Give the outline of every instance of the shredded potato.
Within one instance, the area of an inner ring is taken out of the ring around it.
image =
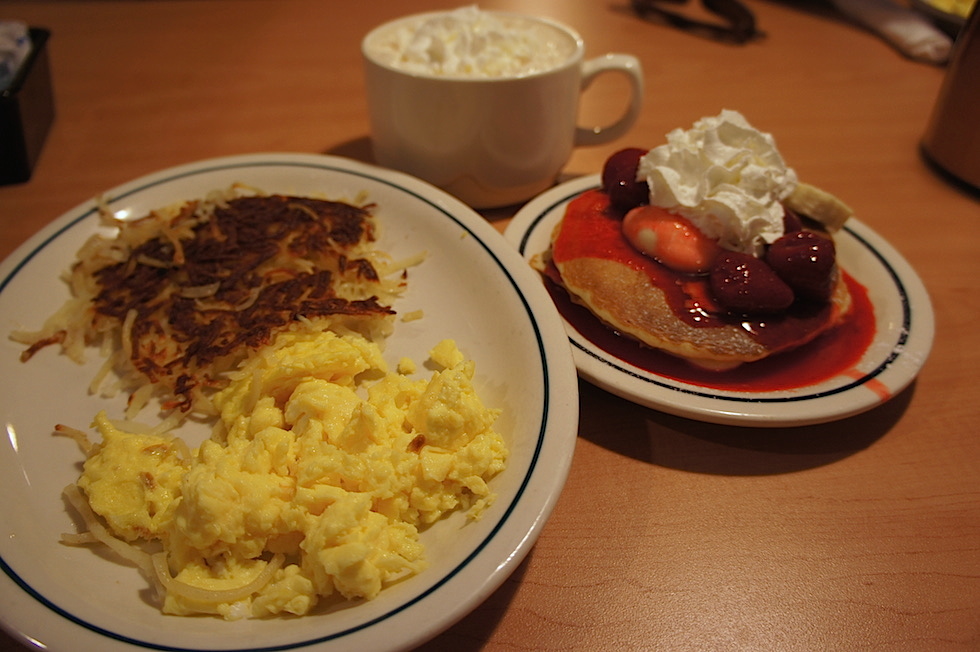
[[[392,330],[391,305],[405,287],[405,270],[422,262],[424,253],[396,262],[373,246],[376,230],[371,204],[356,205],[330,200],[264,194],[238,184],[200,200],[182,202],[156,210],[137,220],[116,221],[106,202],[100,203],[99,218],[117,232],[112,236],[94,235],[83,244],[66,280],[73,296],[37,331],[15,331],[10,337],[27,346],[21,358],[26,362],[41,349],[56,345],[75,362],[84,362],[86,346],[98,345],[108,360],[92,381],[91,392],[110,396],[122,390],[131,394],[129,418],[157,398],[166,411],[207,416],[214,413],[208,397],[225,383],[223,374],[267,343],[275,332],[300,328],[347,328],[382,340]],[[112,371],[119,381],[108,382]]]

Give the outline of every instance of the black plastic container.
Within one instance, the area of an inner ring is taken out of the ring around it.
[[[48,30],[31,27],[29,31],[32,42],[32,48],[10,86],[0,93],[0,186],[29,181],[55,116],[55,106],[47,45],[51,34]]]

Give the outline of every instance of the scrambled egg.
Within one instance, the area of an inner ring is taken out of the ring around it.
[[[477,519],[495,498],[486,482],[504,469],[508,448],[493,426],[499,411],[486,407],[473,389],[474,363],[461,354],[451,339],[434,347],[430,359],[441,368],[425,381],[387,370],[378,345],[356,334],[288,332],[236,372],[230,385],[213,399],[221,415],[211,437],[191,453],[179,438],[122,431],[101,413],[94,424],[103,437],[86,461],[78,486],[115,536],[130,542],[159,541],[166,555],[154,554],[164,592],[163,611],[180,615],[211,613],[230,619],[306,613],[324,596],[373,599],[385,586],[421,571],[426,563],[418,532],[456,509]],[[413,372],[415,364],[402,359],[398,371]]]

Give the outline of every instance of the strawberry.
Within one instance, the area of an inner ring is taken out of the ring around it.
[[[638,148],[627,148],[614,153],[606,160],[601,174],[602,188],[609,194],[612,205],[624,213],[637,206],[649,203],[649,187],[646,181],[637,180],[637,171],[640,158],[646,154],[646,150]]]
[[[797,295],[819,301],[827,301],[833,291],[835,262],[835,246],[831,239],[814,232],[802,230],[783,235],[770,245],[766,254],[766,261],[779,277],[794,290]]]
[[[725,251],[716,258],[709,275],[709,283],[712,293],[719,304],[728,311],[747,315],[778,313],[788,308],[794,301],[794,292],[764,261],[747,254],[731,251]]]

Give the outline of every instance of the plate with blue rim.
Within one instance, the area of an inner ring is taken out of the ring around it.
[[[534,272],[496,230],[472,209],[445,193],[410,176],[342,158],[309,154],[261,153],[201,161],[163,170],[93,195],[93,199],[60,216],[26,242],[0,265],[0,325],[5,332],[37,328],[69,295],[60,277],[85,239],[105,228],[98,218],[98,197],[120,220],[241,183],[268,192],[373,202],[380,229],[378,246],[397,259],[427,251],[424,262],[410,270],[407,291],[393,306],[400,313],[422,314],[422,319],[398,321],[384,348],[391,365],[403,357],[422,361],[437,342],[450,337],[475,364],[475,387],[487,405],[502,409],[496,426],[511,450],[506,469],[490,481],[497,499],[478,521],[467,521],[461,513],[443,519],[422,532],[428,566],[418,574],[386,588],[374,600],[335,604],[302,617],[226,621],[211,617],[181,618],[163,615],[144,579],[135,568],[94,547],[67,547],[58,540],[77,526],[60,493],[78,478],[81,460],[77,445],[51,433],[58,422],[86,429],[98,411],[121,411],[126,397],[107,398],[86,392],[101,362],[94,353],[85,364],[76,364],[50,346],[21,363],[22,347],[4,336],[0,349],[0,408],[6,436],[0,442],[0,524],[0,625],[25,645],[56,651],[171,650],[306,651],[410,649],[437,635],[471,611],[501,584],[529,552],[554,506],[568,473],[577,435],[578,389],[575,368],[560,317]]]
[[[636,364],[632,354],[641,345],[623,342],[598,323],[584,308],[564,299],[562,292],[552,293],[559,307],[579,374],[591,383],[632,402],[674,415],[717,424],[763,427],[784,427],[810,425],[843,419],[877,407],[905,389],[916,377],[932,349],[935,327],[932,306],[924,284],[905,258],[878,234],[853,217],[834,235],[839,265],[866,290],[874,322],[874,333],[859,360],[845,371],[816,382],[767,390],[745,391],[728,386],[714,386],[701,375],[695,383],[681,376],[660,374],[652,366]],[[589,175],[564,182],[543,193],[522,207],[508,226],[504,235],[530,265],[535,257],[548,250],[552,232],[563,217],[569,203],[581,193],[600,186],[599,175]],[[617,339],[615,346],[608,345],[610,338]]]

